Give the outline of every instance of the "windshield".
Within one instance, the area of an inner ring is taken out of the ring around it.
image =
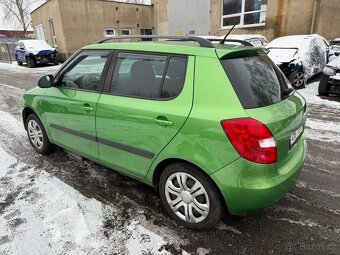
[[[287,97],[289,93],[293,91],[289,82],[277,66],[265,55],[261,55],[257,56],[254,56],[230,59],[221,60],[222,65],[244,108],[247,109],[263,107],[277,103],[281,101]]]
[[[27,49],[50,49],[51,47],[48,43],[42,40],[26,40],[28,41],[23,41],[24,44]]]

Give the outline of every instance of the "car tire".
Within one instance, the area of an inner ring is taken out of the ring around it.
[[[319,83],[318,90],[319,95],[322,96],[327,96],[329,95],[328,91],[329,85],[328,79],[329,81],[329,76],[328,76],[324,74],[323,74]]]
[[[174,220],[188,228],[198,230],[210,228],[214,226],[221,218],[223,206],[219,191],[210,178],[197,168],[191,165],[182,163],[174,163],[165,167],[160,177],[159,187],[159,191],[162,204],[165,209]]]
[[[48,138],[44,127],[42,123],[36,114],[32,113],[27,118],[25,122],[25,126],[29,140],[34,149],[39,153],[44,155],[48,155],[52,153],[55,149],[55,145],[50,142]]]
[[[295,89],[301,89],[306,87],[306,80],[305,75],[303,71],[299,71],[294,75],[293,82],[292,84]]]
[[[33,60],[30,56],[28,59],[27,57],[27,64],[29,68],[35,68],[36,66],[36,62],[34,60],[34,58]]]
[[[23,62],[19,61],[17,55],[15,55],[15,58],[18,65],[21,66],[23,65]]]

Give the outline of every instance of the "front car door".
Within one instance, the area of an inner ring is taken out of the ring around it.
[[[98,159],[98,148],[96,140],[95,119],[95,115],[97,104],[102,88],[103,81],[105,74],[105,66],[110,52],[102,51],[89,51],[87,52],[81,52],[56,75],[55,86],[46,90],[42,107],[43,107],[45,121],[48,126],[48,135],[52,142],[56,144],[76,152],[91,159]]]
[[[110,85],[105,88],[103,94],[99,100],[97,107],[96,122],[100,162],[140,178],[145,177],[152,162],[160,152],[172,139],[178,132],[185,122],[191,110],[193,98],[194,57],[130,52],[116,52],[110,69],[114,69],[111,76],[113,76],[106,84]]]
[[[18,60],[22,62],[26,62],[26,51],[24,43],[19,41],[16,47],[16,51],[17,59]]]

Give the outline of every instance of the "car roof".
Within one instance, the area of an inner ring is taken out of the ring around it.
[[[191,42],[178,42],[174,41],[166,42],[156,42],[149,41],[145,42],[115,42],[95,44],[89,45],[82,48],[82,50],[114,50],[137,51],[153,53],[151,52],[170,54],[168,53],[175,54],[185,55],[202,56],[214,58],[218,58],[216,53],[218,48],[219,53],[218,55],[219,57],[228,55],[233,52],[248,51],[259,50],[254,47],[248,47],[236,45],[217,45],[213,48],[203,47]]]
[[[318,38],[316,37],[322,38],[321,36],[314,34],[310,35],[298,35],[286,36],[277,38],[270,42],[267,46],[267,48],[300,48],[305,46],[309,44],[313,38]]]

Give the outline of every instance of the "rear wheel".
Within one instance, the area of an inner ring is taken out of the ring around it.
[[[318,91],[319,95],[322,96],[328,96],[329,93],[327,92],[329,87],[329,81],[328,83],[329,78],[328,76],[323,74],[319,84]]]
[[[162,173],[160,179],[159,190],[162,204],[171,217],[181,224],[188,228],[195,229],[204,229],[213,227],[221,218],[222,210],[223,207],[218,190],[209,178],[199,170],[193,166],[181,163],[174,163],[167,166]]]
[[[303,88],[305,88],[306,84],[306,81],[304,72],[300,71],[296,73],[294,77],[293,84],[294,88],[298,89]]]
[[[38,153],[42,154],[47,155],[53,152],[55,148],[55,146],[51,143],[50,142],[48,138],[45,130],[40,120],[37,116],[38,115],[31,113],[27,118],[25,124],[29,140],[31,144]]]
[[[27,59],[27,64],[29,68],[33,68],[36,67],[36,63],[35,60],[30,57]]]

